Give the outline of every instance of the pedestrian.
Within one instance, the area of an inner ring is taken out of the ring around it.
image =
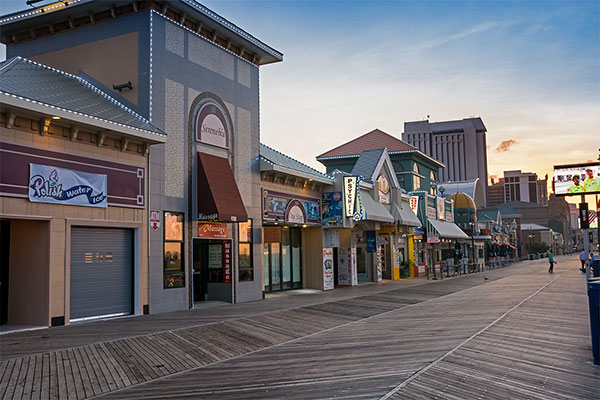
[[[586,271],[586,254],[585,250],[582,250],[579,255],[581,266],[580,271],[583,273],[587,272]]]
[[[550,252],[549,250],[548,254],[549,268],[548,272],[551,273],[553,273],[553,269],[555,261],[551,250]]]

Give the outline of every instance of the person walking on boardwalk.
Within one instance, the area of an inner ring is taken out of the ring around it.
[[[554,262],[554,257],[551,250],[550,252],[549,250],[548,254],[549,268],[548,272],[551,273],[553,273],[553,269],[555,261]]]
[[[581,266],[580,271],[583,273],[587,272],[586,271],[586,254],[585,250],[582,250],[579,255]]]

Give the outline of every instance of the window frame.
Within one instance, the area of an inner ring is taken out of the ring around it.
[[[163,247],[162,251],[163,269],[163,289],[168,289],[185,288],[186,286],[185,250],[185,213],[181,212],[167,211],[163,211],[163,218],[164,222],[163,231]],[[181,268],[175,273],[168,273],[167,271],[165,258],[167,245],[172,243],[179,244],[180,248],[180,262]],[[181,239],[167,239],[167,214],[174,215],[181,215]],[[172,286],[168,284],[167,277],[181,274],[181,285]]]
[[[253,225],[253,219],[249,218],[245,223],[249,223],[250,227],[249,241],[245,241],[241,240],[241,230],[240,225],[243,223],[238,224],[238,282],[253,282],[255,279],[254,275],[253,248],[253,236],[254,232]],[[250,279],[242,279],[242,272],[240,260],[241,258],[241,245],[243,244],[249,246],[249,261],[250,263],[249,270],[251,273]]]

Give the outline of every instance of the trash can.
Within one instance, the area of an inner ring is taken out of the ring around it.
[[[596,281],[592,282],[588,282],[588,292],[590,316],[591,335],[592,339],[592,345],[594,364],[600,365],[600,281]]]
[[[590,275],[594,277],[600,277],[600,259],[596,259],[591,261],[592,270],[590,271]]]
[[[534,254],[529,254],[529,260],[534,260]]]

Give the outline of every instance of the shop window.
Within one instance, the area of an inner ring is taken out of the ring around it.
[[[253,281],[254,279],[253,273],[252,250],[252,220],[249,218],[247,222],[239,223],[239,251],[238,253],[239,257],[238,261],[239,269],[239,281]]]
[[[164,212],[164,219],[165,223],[164,230],[164,249],[163,258],[164,288],[174,288],[185,287],[185,274],[184,251],[183,228],[183,213]]]

